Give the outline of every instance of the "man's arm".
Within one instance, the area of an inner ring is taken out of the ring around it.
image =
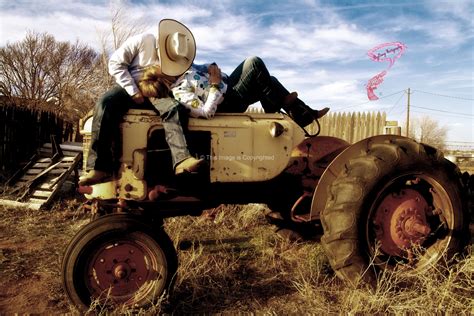
[[[133,97],[138,94],[138,98],[139,97],[143,98],[135,82],[135,81],[130,73],[129,68],[136,56],[138,56],[142,42],[142,35],[138,35],[132,37],[128,39],[114,52],[110,58],[108,65],[110,75],[112,75],[120,86],[126,90],[129,95]]]

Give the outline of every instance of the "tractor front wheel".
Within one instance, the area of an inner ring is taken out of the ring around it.
[[[83,311],[90,309],[92,305],[103,306],[123,306],[131,308],[142,308],[154,302],[166,291],[170,289],[177,267],[177,258],[175,250],[169,238],[160,227],[153,227],[145,222],[141,217],[128,214],[110,214],[93,221],[81,229],[71,241],[65,253],[63,261],[63,284],[67,294],[73,304]]]

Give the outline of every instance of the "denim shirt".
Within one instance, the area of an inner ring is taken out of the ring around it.
[[[219,104],[223,101],[227,88],[227,75],[222,72],[222,79],[218,89],[210,85],[208,69],[209,64],[200,65],[192,64],[191,68],[187,71],[172,85],[171,90],[176,100],[177,100],[187,108],[190,110],[190,114],[192,117],[209,119],[213,117]]]

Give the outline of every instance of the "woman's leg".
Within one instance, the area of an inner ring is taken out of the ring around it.
[[[300,126],[304,127],[325,114],[330,109],[326,108],[321,111],[313,110],[308,106],[294,94],[290,94],[288,90],[274,77],[270,76],[269,72],[264,63],[259,57],[252,57],[247,59],[239,65],[229,77],[229,85],[231,88],[227,93],[222,104],[218,108],[218,112],[244,112],[250,104],[260,101],[266,113],[271,113],[278,112],[282,107]]]
[[[176,167],[181,162],[191,156],[189,152],[181,123],[179,109],[180,105],[174,98],[153,98],[151,102],[162,118],[162,122],[165,133],[165,138],[171,152],[173,167]]]
[[[229,78],[230,91],[228,90],[223,103],[219,108],[219,112],[244,112],[250,104],[260,101],[265,108],[265,112],[275,112],[280,109],[284,98],[289,93],[276,79],[271,77],[263,61],[258,57],[250,57],[240,64],[232,73]]]
[[[271,76],[271,89],[274,91],[278,91],[278,96],[282,96],[277,99],[273,98],[270,96],[264,96],[260,101],[266,113],[274,113],[279,111],[283,107],[284,109],[290,92],[279,82],[277,78]],[[297,100],[302,103],[301,100],[295,98],[292,102],[294,102]]]
[[[155,108],[159,113],[162,119],[162,122],[165,133],[165,138],[171,152],[173,167],[176,175],[187,172],[191,173],[198,172],[200,168],[204,163],[204,159],[197,159],[191,156],[187,146],[186,137],[185,139],[180,112],[182,113],[183,106],[173,98],[162,98],[160,99],[154,98],[150,100]]]

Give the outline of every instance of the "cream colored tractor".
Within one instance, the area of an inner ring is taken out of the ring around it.
[[[190,119],[187,134],[188,144],[193,155],[207,159],[208,168],[201,173],[173,176],[170,156],[159,117],[152,110],[130,110],[122,122],[123,149],[120,168],[113,181],[81,188],[97,218],[77,232],[66,251],[63,262],[63,282],[68,296],[75,305],[86,310],[93,301],[139,307],[145,306],[171,290],[177,267],[176,250],[163,229],[163,218],[188,214],[195,214],[224,203],[266,203],[273,212],[281,214],[281,224],[297,230],[301,227],[307,237],[317,233],[322,225],[323,235],[321,240],[331,265],[338,276],[356,287],[359,283],[374,284],[380,271],[395,268],[400,262],[416,271],[426,270],[460,252],[469,240],[467,206],[458,168],[434,148],[401,136],[387,135],[370,137],[352,145],[340,139],[323,136],[310,136],[285,114],[221,114],[210,120]]]

